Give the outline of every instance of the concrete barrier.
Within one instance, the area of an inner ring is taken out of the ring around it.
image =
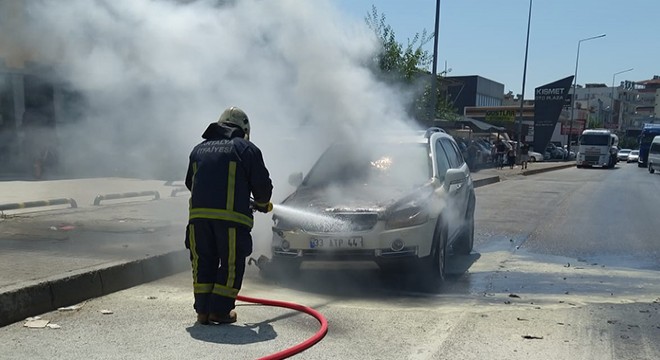
[[[94,205],[100,205],[100,202],[104,200],[112,200],[130,198],[137,197],[150,196],[154,196],[154,200],[160,200],[160,195],[158,191],[143,191],[141,192],[134,192],[120,193],[101,195],[96,196],[94,201]]]
[[[63,205],[67,204],[71,206],[71,208],[77,208],[77,204],[75,200],[71,198],[60,198],[56,199],[37,201],[32,201],[28,202],[16,203],[0,204],[0,211],[14,210],[38,207],[42,207],[58,205]]]

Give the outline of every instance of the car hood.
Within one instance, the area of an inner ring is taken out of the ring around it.
[[[330,186],[317,188],[311,187],[301,187],[284,201],[282,205],[303,210],[319,213],[364,212],[374,212],[382,215],[392,208],[401,203],[410,201],[416,198],[429,198],[433,189],[430,182],[414,189],[406,190],[394,187],[372,187],[356,185],[352,186]]]

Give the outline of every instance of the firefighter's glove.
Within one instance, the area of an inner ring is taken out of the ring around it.
[[[254,205],[254,209],[260,212],[265,213],[271,212],[273,210],[273,206],[272,202],[263,203],[259,203],[255,202]]]

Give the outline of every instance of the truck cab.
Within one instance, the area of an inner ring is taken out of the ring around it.
[[[588,129],[583,131],[578,141],[578,152],[576,158],[576,168],[599,166],[605,168],[614,168],[617,162],[618,152],[618,136],[607,129]]]

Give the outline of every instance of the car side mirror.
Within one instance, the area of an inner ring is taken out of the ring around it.
[[[302,172],[297,172],[289,175],[288,182],[291,185],[295,187],[297,187],[301,185],[303,181],[303,176]]]
[[[464,182],[465,182],[466,178],[465,173],[460,169],[449,169],[446,173],[444,179],[444,185],[446,190],[449,190],[450,186]]]

